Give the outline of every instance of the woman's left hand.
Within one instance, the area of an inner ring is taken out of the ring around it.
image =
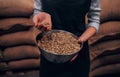
[[[78,43],[83,44],[86,40],[85,41],[84,37],[80,36],[78,39]]]
[[[86,40],[82,37],[79,37],[78,39],[78,43],[83,44],[85,41]],[[77,58],[78,54],[76,54],[70,61],[72,62],[73,61]]]

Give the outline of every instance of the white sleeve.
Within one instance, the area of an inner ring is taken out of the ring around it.
[[[34,9],[33,16],[42,11],[42,7],[41,0],[34,0]]]
[[[88,23],[87,27],[92,26],[98,31],[99,30],[100,20],[100,10],[101,12],[100,4],[100,0],[91,0],[91,4],[90,9],[88,13]]]

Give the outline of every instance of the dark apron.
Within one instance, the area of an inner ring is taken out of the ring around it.
[[[90,5],[90,0],[41,0],[42,2],[42,7],[43,11],[47,12],[47,13],[51,14],[52,20],[53,29],[57,29],[64,30],[71,32],[78,36],[79,36],[84,32],[86,28],[85,27],[85,16],[89,9]],[[54,63],[47,61],[41,54],[41,58],[40,73],[40,77],[88,77],[90,61],[89,58],[89,53],[88,44],[89,43],[85,42],[82,49],[79,53],[78,57],[72,62],[61,63],[59,64]]]

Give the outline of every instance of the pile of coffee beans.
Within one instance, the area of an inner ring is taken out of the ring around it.
[[[54,54],[63,55],[68,55],[79,51],[80,49],[81,48],[79,43],[78,42],[77,38],[72,35],[71,33],[67,32],[54,32],[48,35],[44,35],[41,39],[41,40],[38,41],[38,43],[43,50],[44,48],[44,50]]]

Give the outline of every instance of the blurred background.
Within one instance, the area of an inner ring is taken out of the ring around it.
[[[13,76],[17,75],[17,77],[26,75],[30,75],[34,74],[38,76],[39,75],[40,59],[40,52],[38,48],[36,47],[35,40],[36,35],[41,32],[41,31],[33,27],[32,15],[33,13],[34,4],[34,0],[0,0],[0,77],[3,76]],[[120,77],[120,32],[120,10],[119,6],[120,4],[120,0],[100,0],[101,2],[101,9],[100,24],[100,29],[98,33],[90,39],[89,38],[90,58],[91,62],[90,69],[90,77],[115,77],[119,75],[119,77]],[[86,20],[87,22],[87,17]]]

